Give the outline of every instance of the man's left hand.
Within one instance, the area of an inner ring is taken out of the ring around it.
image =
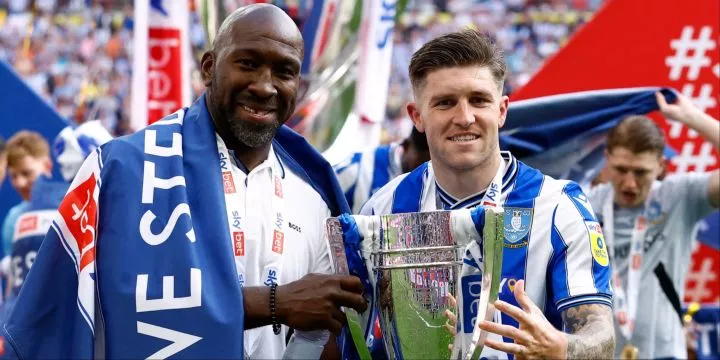
[[[543,313],[531,300],[524,291],[524,280],[520,280],[515,284],[514,295],[518,303],[522,308],[517,307],[503,301],[499,300],[494,303],[495,307],[500,311],[514,318],[519,324],[519,328],[507,325],[503,325],[485,321],[479,323],[480,328],[489,332],[513,339],[515,343],[507,343],[486,339],[485,345],[496,350],[514,354],[516,359],[537,358],[567,359],[567,351],[568,339],[566,334],[554,328],[546,318]]]

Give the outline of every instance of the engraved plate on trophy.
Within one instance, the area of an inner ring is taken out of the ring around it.
[[[326,235],[336,273],[350,274],[346,250],[353,256],[354,266],[364,266],[369,276],[368,282],[372,290],[370,307],[364,314],[348,314],[349,323],[357,322],[359,326],[351,330],[356,345],[361,353],[367,353],[365,335],[374,309],[378,312],[382,338],[386,349],[391,358],[433,359],[478,359],[487,333],[476,327],[477,319],[492,320],[495,310],[492,304],[498,297],[502,259],[502,234],[503,214],[500,209],[477,209],[371,216],[355,216],[343,218],[329,218],[326,223]],[[458,314],[458,334],[454,339],[444,328],[447,319],[444,315],[446,308]],[[484,223],[482,236],[477,232],[472,212],[480,212],[474,218]],[[451,308],[447,295],[453,295],[457,300],[457,308]],[[453,343],[453,354],[447,347]],[[350,231],[349,221],[354,223]],[[347,228],[343,232],[343,221]],[[359,254],[363,261],[353,254]]]

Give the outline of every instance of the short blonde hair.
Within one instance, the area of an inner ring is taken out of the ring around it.
[[[48,142],[37,132],[23,130],[17,133],[8,140],[6,148],[8,167],[12,167],[19,164],[25,156],[30,156],[36,158],[49,158],[50,155]]]

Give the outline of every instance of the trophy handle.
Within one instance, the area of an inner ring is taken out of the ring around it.
[[[482,285],[479,300],[477,321],[485,320],[492,321],[495,314],[494,302],[498,299],[501,277],[504,236],[503,223],[504,225],[503,210],[499,208],[485,207],[482,246],[483,255],[482,270]],[[484,342],[488,335],[487,331],[480,329],[475,322],[468,345],[459,333],[453,349],[452,359],[475,360],[479,359],[484,347]],[[458,294],[459,300],[464,294]],[[458,314],[462,314],[462,309],[459,309]]]
[[[338,218],[327,218],[325,226],[325,237],[329,250],[332,265],[336,274],[350,275],[350,271],[347,260],[345,249],[342,226]],[[358,354],[361,360],[372,360],[365,338],[365,329],[372,318],[364,319],[367,317],[372,317],[372,311],[368,310],[366,314],[360,314],[352,308],[343,308],[348,322],[347,327]]]

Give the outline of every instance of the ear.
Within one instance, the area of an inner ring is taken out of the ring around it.
[[[51,176],[52,172],[53,164],[52,160],[48,157],[47,156],[44,160],[44,164],[45,170],[46,175]]]
[[[498,127],[501,128],[504,126],[507,115],[508,108],[509,104],[509,97],[507,96],[502,96],[500,100],[499,108],[500,112]]]
[[[667,172],[667,171],[669,164],[669,160],[666,156],[662,155],[659,161],[660,161],[660,170],[658,176],[661,180]]]
[[[406,106],[406,111],[407,109],[408,114],[416,128],[419,132],[423,133],[425,132],[420,113],[419,108],[417,103],[413,102],[409,102]]]
[[[202,81],[203,79],[203,84],[207,87],[212,84],[213,74],[215,59],[215,55],[213,51],[208,51],[203,54],[201,61],[201,68],[200,66]]]

